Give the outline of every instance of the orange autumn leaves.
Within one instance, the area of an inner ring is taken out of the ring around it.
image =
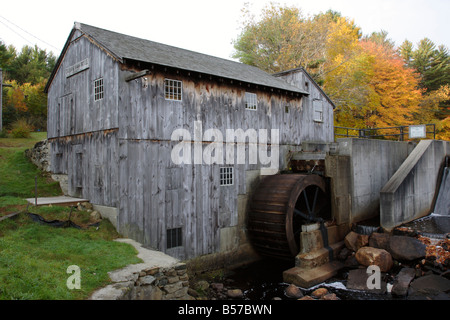
[[[434,123],[436,126],[438,139],[450,139],[450,117],[436,115],[442,110],[442,103],[450,100],[450,95],[445,84],[438,90],[427,90],[424,86],[424,75],[419,73],[419,69],[408,63],[400,49],[387,37],[387,33],[383,31],[364,36],[353,20],[342,16],[339,12],[329,11],[312,16],[305,16],[299,8],[269,4],[261,13],[259,20],[245,9],[242,31],[234,42],[235,52],[233,56],[244,63],[256,66],[271,73],[302,67],[309,73],[335,103],[335,125],[356,128],[378,128],[404,125]]]

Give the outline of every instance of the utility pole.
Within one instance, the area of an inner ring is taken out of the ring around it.
[[[3,91],[3,87],[11,87],[11,85],[7,84],[3,84],[3,75],[1,67],[0,69],[0,132],[1,132],[3,128],[2,125],[2,101]]]
[[[0,133],[2,130],[2,105],[3,87],[3,77],[2,70],[0,67]]]

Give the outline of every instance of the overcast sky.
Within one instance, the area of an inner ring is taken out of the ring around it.
[[[233,52],[232,40],[236,39],[241,25],[241,10],[247,1],[258,16],[261,10],[270,1],[262,0],[177,0],[113,1],[81,0],[73,1],[49,0],[19,0],[17,1],[2,1],[0,8],[0,39],[8,45],[12,44],[19,49],[23,46],[36,44],[41,48],[51,51],[58,56],[72,28],[75,21],[126,34],[215,56],[230,59]],[[450,49],[450,0],[371,0],[284,0],[277,3],[295,6],[302,9],[305,15],[312,15],[332,9],[353,20],[362,30],[363,34],[369,34],[375,31],[386,30],[391,38],[399,46],[406,38],[415,44],[426,36],[438,45],[443,44]]]

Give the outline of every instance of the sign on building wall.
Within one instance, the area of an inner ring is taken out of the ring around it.
[[[89,59],[87,58],[65,69],[67,70],[65,70],[66,78],[67,78],[76,74],[89,68]]]

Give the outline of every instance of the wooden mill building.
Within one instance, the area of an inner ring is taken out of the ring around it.
[[[249,195],[262,176],[285,170],[292,152],[304,150],[308,144],[322,145],[334,141],[333,112],[334,105],[303,68],[271,75],[255,67],[122,34],[75,22],[46,88],[48,95],[48,139],[51,145],[51,168],[53,173],[68,175],[68,195],[89,199],[93,204],[114,209],[116,226],[121,233],[146,245],[181,259],[188,259],[202,255],[232,251],[246,242],[245,221]],[[267,147],[267,155],[277,155],[276,166],[269,167],[266,163],[251,161],[249,144],[244,144],[246,155],[243,163],[229,161],[230,151],[235,160],[242,144],[236,143],[220,152],[216,148],[212,155],[215,160],[211,164],[203,157],[221,132],[224,140],[229,129],[261,133],[263,129],[267,130],[268,141],[258,140],[257,147]],[[173,160],[174,148],[180,147],[180,143],[193,153],[182,155],[184,162],[180,163]],[[179,128],[191,134],[173,137]],[[278,144],[279,154],[273,153]],[[279,136],[271,134],[275,128]],[[215,133],[213,138],[208,132]]]

